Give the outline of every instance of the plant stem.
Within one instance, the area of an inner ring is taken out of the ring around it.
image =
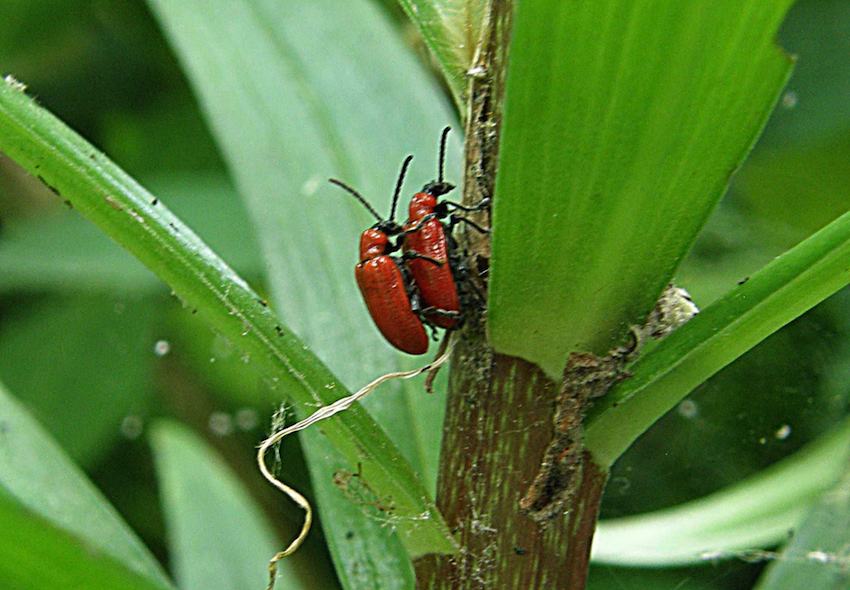
[[[594,466],[586,453],[581,457],[584,465],[570,512],[541,525],[521,511],[519,503],[539,471],[542,458],[554,435],[553,414],[559,387],[536,366],[518,358],[495,354],[486,342],[485,315],[469,318],[453,357],[438,486],[438,506],[461,546],[460,552],[452,556],[428,555],[415,561],[419,589],[548,588],[584,589],[591,543],[607,473]],[[488,8],[482,39],[470,72],[469,111],[466,115],[466,166],[464,202],[471,205],[493,195],[498,157],[498,143],[512,9],[512,2],[493,1]],[[489,265],[489,241],[473,234],[466,243],[471,255],[472,267],[481,272]],[[490,218],[480,220],[486,226]]]
[[[416,562],[417,580],[421,589],[545,588],[582,589],[585,585],[590,547],[606,476],[585,455],[581,481],[570,513],[541,525],[520,511],[519,502],[539,470],[541,458],[552,437],[553,404],[558,392],[558,385],[547,378],[539,368],[518,358],[492,354],[483,342],[483,332],[471,328],[457,348],[451,379],[438,490],[438,506],[461,545],[460,553],[453,556],[426,556]]]

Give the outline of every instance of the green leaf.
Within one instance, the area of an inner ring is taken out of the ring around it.
[[[834,461],[839,457],[844,457],[843,472],[839,481],[826,491],[805,518],[775,562],[770,564],[757,585],[755,590],[793,590],[804,588],[815,590],[841,590],[850,586],[850,573],[847,567],[847,532],[850,528],[850,473],[847,462],[848,441],[846,439],[842,448],[836,450]]]
[[[267,380],[255,364],[245,363],[233,343],[204,329],[194,316],[178,313],[169,316],[169,340],[177,339],[183,358],[189,362],[198,376],[208,383],[217,394],[233,405],[247,405],[265,413],[280,402],[281,391]],[[432,498],[436,493],[436,479],[440,448],[440,438],[445,407],[446,379],[448,372],[443,371],[438,374],[433,395],[423,395],[421,384],[415,382],[404,387],[402,392],[383,391],[374,398],[380,403],[365,404],[370,413],[397,445],[400,451],[421,476]]]
[[[628,325],[641,323],[750,148],[790,72],[790,62],[772,42],[791,0],[765,3],[760,0],[700,2],[606,0],[593,2],[550,0],[516,5],[495,201],[489,324],[491,342],[498,350],[534,361],[551,375],[559,377],[569,352],[576,350],[605,353],[625,335]]]
[[[846,214],[770,263],[745,282],[711,305],[656,345],[650,345],[628,369],[632,375],[595,404],[588,415],[585,443],[599,466],[608,467],[630,446],[633,441],[694,388],[774,332],[848,284],[850,279],[850,214]]]
[[[171,588],[170,583],[157,562],[110,505],[34,419],[0,385],[0,488],[27,509],[85,544],[86,550],[98,554],[105,554],[125,564],[126,568],[143,576],[155,587]],[[5,539],[11,529],[2,526]],[[48,567],[29,570],[29,575],[42,569],[53,569]]]
[[[10,291],[33,290],[90,291],[102,290],[137,293],[162,289],[162,285],[153,274],[127,252],[119,247],[95,227],[70,210],[58,214],[8,223],[0,237],[0,290]],[[209,237],[211,245],[233,266],[252,277],[261,275],[262,271],[257,248],[250,234],[250,225],[241,202],[227,179],[221,175],[186,174],[152,178],[151,184],[160,196],[201,235]]]
[[[144,576],[116,560],[101,546],[93,547],[91,543],[53,525],[13,502],[4,494],[0,493],[0,529],[3,533],[0,537],[0,587],[18,590],[43,590],[47,588],[83,588],[90,590],[166,590],[172,586]]]
[[[367,480],[351,479],[337,487],[317,478],[317,474],[337,474],[345,476],[356,472],[339,456],[316,429],[308,429],[301,434],[301,440],[312,476],[313,489],[320,511],[326,542],[333,558],[341,584],[345,589],[408,590],[415,588],[415,578],[411,562],[399,537],[392,531],[403,522],[383,507],[392,505],[393,498],[372,487]]]
[[[320,361],[293,334],[281,325],[262,299],[166,207],[108,159],[46,111],[35,105],[12,80],[0,85],[0,148],[26,169],[38,175],[81,213],[139,258],[173,289],[183,302],[244,351],[246,361],[260,362],[291,398],[300,416],[343,395],[343,388]],[[408,550],[415,555],[431,551],[452,551],[456,547],[444,523],[415,474],[369,416],[359,408],[354,408],[323,424],[323,431],[352,467],[361,463],[364,475],[376,489],[393,497],[397,515],[404,518],[397,527]]]
[[[483,20],[487,2],[483,0],[397,0],[416,27],[441,67],[458,109],[463,111],[465,103],[464,97],[468,84],[467,73],[473,62],[480,37]]]
[[[810,504],[834,483],[846,467],[850,445],[850,421],[843,426],[761,472],[737,484],[697,500],[655,512],[600,522],[594,536],[592,558],[595,562],[635,566],[671,566],[735,557],[739,552],[771,546],[787,538],[788,531],[797,527]]]
[[[421,479],[431,497],[435,497],[437,490],[437,477],[442,437],[442,430],[447,392],[447,381],[448,371],[440,371],[431,394],[424,392],[422,381],[418,379],[406,381],[394,390],[386,391],[366,400],[363,404],[375,420],[398,447],[403,456],[409,461]]]
[[[0,345],[0,376],[55,437],[66,453],[79,463],[91,465],[104,456],[119,438],[121,421],[129,414],[142,412],[148,400],[155,339],[152,333],[152,317],[155,310],[151,301],[106,297],[78,297],[66,299],[52,298],[29,309],[21,308],[16,315],[5,320]],[[50,359],[35,368],[32,359]]]
[[[364,208],[344,192],[326,182],[329,177],[339,177],[357,188],[381,212],[387,212],[401,161],[406,153],[416,154],[405,187],[418,187],[435,176],[439,130],[454,118],[437,89],[406,50],[377,9],[362,0],[340,4],[331,0],[286,2],[236,0],[211,11],[199,0],[177,3],[154,1],[150,2],[192,81],[257,231],[262,252],[268,262],[270,287],[285,320],[351,388],[398,367],[398,358],[374,328],[353,279],[359,233],[375,222]],[[451,134],[447,158],[450,178],[460,176],[460,144],[458,132]],[[255,63],[263,67],[245,68],[244,63]]]
[[[399,367],[399,356],[378,336],[352,278],[359,233],[374,222],[360,205],[343,192],[326,183],[327,177],[338,176],[359,189],[381,212],[387,211],[400,160],[410,151],[418,155],[406,186],[418,186],[435,176],[439,128],[454,119],[434,82],[429,80],[376,8],[361,0],[345,2],[303,0],[295,2],[232,2],[209,11],[206,2],[150,2],[188,73],[255,224],[262,249],[268,262],[271,293],[288,323],[351,389]],[[434,489],[441,413],[432,411],[418,384],[394,385],[365,404],[381,422]],[[304,445],[316,489],[324,501],[345,501],[331,485],[331,469],[338,459],[327,460],[313,445]],[[402,563],[403,556],[377,540],[388,537],[380,524],[364,516],[355,528],[358,534],[374,536],[375,542],[366,544],[373,562]],[[457,132],[450,141],[448,158],[451,175],[458,178],[460,145]],[[324,527],[333,547],[347,546],[341,527]],[[340,568],[347,571],[348,552],[335,553]],[[322,506],[323,510],[344,511],[348,508]],[[414,554],[423,550],[404,542]],[[397,528],[416,528],[412,521]]]
[[[267,580],[266,567],[271,556],[279,550],[283,542],[275,537],[259,509],[230,470],[222,462],[217,455],[190,431],[177,423],[159,422],[152,427],[150,436],[154,452],[168,532],[171,560],[179,587],[183,590],[227,590],[235,588],[263,588]],[[279,567],[279,587],[290,589],[326,587],[328,580],[318,584],[319,574],[314,572],[310,583],[299,577],[291,560],[284,560]]]
[[[332,554],[344,556],[338,563],[341,583],[347,588],[371,587],[402,590],[414,587],[413,570],[398,536],[393,533],[393,516],[367,504],[370,499],[361,486],[344,490],[322,480],[314,481],[312,499],[321,507],[321,520],[334,531],[325,538]],[[210,338],[198,327],[194,317],[183,315],[173,326],[180,331],[174,343],[198,374],[216,394],[234,405],[256,408],[262,413],[279,402],[280,390],[257,375],[256,365],[242,362],[237,352],[219,337]],[[338,454],[317,429],[308,429],[301,433],[301,447],[309,447],[311,464],[316,474],[352,473],[351,466]],[[280,469],[281,477],[296,488],[308,479],[285,462],[286,453],[291,451],[286,440],[282,452],[284,461]],[[409,422],[395,418],[396,428],[409,427]],[[363,526],[364,517],[376,526]],[[386,551],[383,555],[375,555],[376,548]],[[303,548],[293,558],[301,558]],[[408,430],[409,439],[415,439]]]

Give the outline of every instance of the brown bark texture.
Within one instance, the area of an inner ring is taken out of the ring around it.
[[[491,354],[473,333],[457,346],[451,378],[438,488],[438,506],[461,545],[460,553],[454,556],[432,555],[420,559],[415,564],[419,589],[581,589],[585,587],[590,547],[606,476],[584,455],[584,468],[579,471],[581,479],[570,512],[541,524],[536,522],[520,509],[520,501],[540,469],[540,462],[553,435],[552,418],[559,386],[547,378],[536,366],[517,358]]]

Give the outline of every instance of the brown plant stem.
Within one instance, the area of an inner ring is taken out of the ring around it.
[[[540,469],[544,455],[554,436],[553,417],[560,387],[534,365],[518,358],[495,354],[486,343],[484,315],[469,318],[453,354],[439,478],[437,504],[460,544],[458,555],[428,555],[414,562],[419,589],[584,589],[586,581],[591,543],[607,474],[595,466],[585,452],[581,457],[583,469],[575,471],[580,479],[568,511],[541,525],[520,510],[520,501]],[[465,114],[466,132],[464,202],[471,206],[494,196],[499,137],[513,5],[510,0],[492,0],[487,7],[482,35],[469,75],[468,110]],[[470,267],[478,272],[484,291],[490,254],[488,237],[468,232],[465,243],[470,255]],[[488,214],[476,220],[483,226],[490,225]],[[584,404],[574,404],[579,422]]]
[[[584,454],[580,480],[570,511],[542,525],[521,512],[519,502],[537,474],[546,449],[553,437],[553,418],[559,385],[547,378],[536,366],[517,358],[494,354],[487,344],[483,317],[470,318],[453,357],[439,478],[437,504],[458,539],[462,550],[456,556],[428,555],[414,563],[420,589],[480,588],[515,589],[552,588],[579,589],[585,586],[591,541],[607,474],[599,470]],[[492,0],[487,8],[479,46],[469,72],[470,80],[467,96],[464,201],[470,206],[494,195],[502,110],[513,6],[509,0]],[[490,255],[489,240],[472,232],[466,241],[473,269],[486,276]],[[488,216],[478,221],[488,226]]]
[[[415,564],[419,589],[581,589],[585,587],[591,542],[607,473],[600,472],[585,453],[582,477],[570,512],[541,525],[519,510],[519,502],[538,471],[546,447],[551,440],[553,405],[559,386],[549,379],[535,366],[518,358],[491,354],[473,329],[458,346],[452,371],[439,479],[437,504],[461,545],[461,552],[455,556],[432,555],[421,558]]]

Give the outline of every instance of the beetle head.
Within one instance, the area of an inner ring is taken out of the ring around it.
[[[442,180],[432,181],[423,186],[422,192],[427,193],[436,197],[439,197],[448,193],[455,188],[455,185]]]

